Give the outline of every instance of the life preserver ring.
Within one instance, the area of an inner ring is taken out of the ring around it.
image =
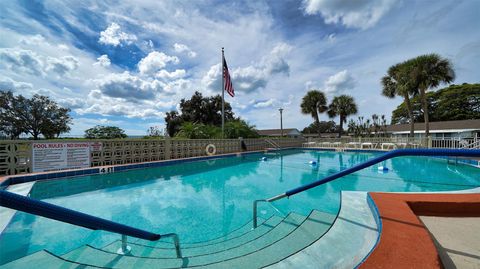
[[[206,146],[205,150],[207,155],[210,156],[215,155],[216,153],[216,148],[214,144],[210,144]]]

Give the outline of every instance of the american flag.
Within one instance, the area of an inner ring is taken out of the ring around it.
[[[223,70],[224,84],[224,88],[231,97],[234,97],[235,95],[234,89],[228,69],[227,64],[225,58],[223,58]]]

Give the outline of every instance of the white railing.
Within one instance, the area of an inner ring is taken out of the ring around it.
[[[477,141],[474,141],[471,143],[463,146],[462,148],[465,149],[479,149],[480,147],[480,140],[478,140],[474,139]]]
[[[369,149],[377,149],[386,150],[402,148],[443,148],[458,149],[463,148],[467,149],[480,148],[480,139],[476,138],[449,138],[441,139],[423,138],[391,137],[344,137],[340,138],[311,138],[305,143],[303,143],[303,147],[310,148],[322,148]]]
[[[341,148],[346,149],[382,149],[384,150],[402,148],[413,148],[428,147],[428,139],[412,138],[372,137],[343,137],[341,138],[319,138],[309,139],[308,142],[304,143],[302,147],[313,148],[333,148],[337,149]]]
[[[265,138],[264,141],[272,146],[273,146],[273,148],[277,149],[281,149],[281,146],[273,140],[268,138]]]
[[[431,142],[431,146],[429,147],[436,148],[446,148],[455,149],[464,148],[468,148],[468,146],[475,143],[477,139],[471,138],[447,138],[443,139],[432,139]]]

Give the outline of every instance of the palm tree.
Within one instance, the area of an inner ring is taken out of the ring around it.
[[[312,90],[307,92],[307,94],[303,97],[301,105],[301,112],[304,114],[309,114],[313,117],[315,121],[317,126],[319,126],[320,121],[319,120],[319,114],[326,112],[328,108],[327,107],[327,103],[325,95],[323,92],[316,90]],[[319,137],[320,135],[320,129],[318,129]]]
[[[429,126],[428,103],[426,93],[428,90],[436,87],[443,83],[451,83],[455,78],[455,74],[452,63],[448,59],[444,58],[437,54],[428,54],[426,55],[422,55],[408,61],[413,67],[410,79],[417,85],[419,92],[424,114],[425,128],[425,134],[427,138],[429,135]]]
[[[339,96],[334,98],[329,106],[328,111],[328,115],[332,118],[339,116],[340,118],[340,125],[338,137],[342,137],[341,136],[343,129],[343,123],[346,123],[347,116],[358,113],[357,112],[357,107],[355,102],[352,96],[346,95],[341,95]]]
[[[410,96],[416,95],[417,91],[415,86],[409,78],[411,73],[412,65],[406,62],[404,62],[392,66],[387,70],[387,75],[383,77],[381,81],[382,87],[382,95],[383,95],[389,98],[394,98],[397,96],[403,97],[407,108],[409,118],[410,128],[410,137],[414,137],[414,120],[412,104],[410,100]]]

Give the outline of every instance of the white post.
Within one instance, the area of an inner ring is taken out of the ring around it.
[[[224,63],[224,49],[222,46],[222,68],[221,72],[222,78],[222,138],[226,138],[224,136],[224,99],[225,81],[225,73],[224,75],[225,70]]]

